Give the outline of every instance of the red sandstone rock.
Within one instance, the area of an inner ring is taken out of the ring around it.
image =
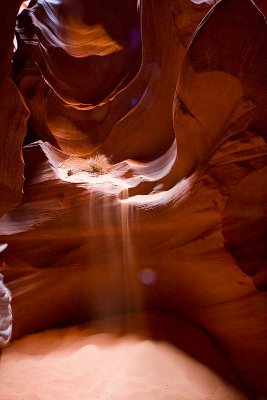
[[[11,61],[13,50],[13,40],[15,23],[15,19],[21,2],[15,1],[8,3],[0,1],[0,18],[2,22],[1,27],[2,33],[0,37],[0,51],[1,55],[0,70],[0,107],[1,111],[0,118],[0,146],[1,150],[0,167],[0,189],[1,193],[0,202],[0,216],[6,213],[9,209],[18,205],[21,200],[23,183],[23,173],[22,146],[23,140],[26,134],[26,124],[28,116],[28,112],[23,99],[18,90],[10,78]]]
[[[91,27],[92,21],[86,20],[85,34],[95,39],[91,44],[81,43],[81,18],[71,19],[68,13],[74,3],[53,5],[40,1],[20,17],[19,30],[23,44],[15,59],[16,82],[31,112],[30,125],[37,135],[50,143],[37,142],[24,147],[25,173],[24,194],[20,205],[3,216],[0,221],[0,240],[8,242],[7,265],[2,271],[14,297],[14,338],[53,325],[138,310],[155,309],[184,314],[211,333],[223,347],[243,380],[254,389],[266,394],[267,324],[266,288],[266,131],[266,20],[251,0],[222,0],[212,8],[195,32],[186,51],[186,45],[198,21],[210,7],[178,1],[149,0],[142,2],[141,13],[142,41],[142,67],[137,71],[138,61],[130,68],[131,53],[121,38],[128,26],[122,25],[119,32],[114,32],[116,43],[105,35],[115,27],[106,14],[97,8],[102,22],[101,32],[108,57],[103,61],[104,69],[111,67],[108,81],[94,79],[84,86],[90,65],[97,69],[92,53],[98,56],[101,47]],[[83,169],[77,172],[77,159],[66,160],[69,154],[83,156],[95,155],[96,150],[111,157],[112,166],[107,174],[91,175]],[[13,129],[6,134],[18,155],[25,127],[12,143]],[[10,162],[8,148],[3,159],[2,180]],[[33,22],[34,46],[30,40],[28,13]],[[125,63],[121,62],[118,45],[122,40]],[[132,10],[129,27],[135,24],[139,17]],[[6,186],[17,181],[14,176],[6,178]],[[79,72],[80,81],[73,73],[74,64]],[[12,112],[9,102],[3,117]],[[13,107],[20,111],[22,102],[16,102]],[[56,29],[52,30],[52,17],[56,22]],[[72,26],[79,21],[77,33]],[[18,201],[12,191],[12,202]],[[124,3],[131,8],[133,1]],[[105,23],[111,26],[104,32]],[[26,123],[25,110],[22,119]]]
[[[101,2],[93,0],[90,5],[83,1],[49,3],[40,1],[19,15],[18,31],[22,45],[17,57],[18,61],[17,82],[31,112],[30,124],[42,140],[48,140],[55,145],[62,148],[67,154],[87,155],[101,144],[106,134],[121,116],[121,112],[132,107],[132,102],[141,96],[140,89],[134,88],[133,97],[123,101],[123,110],[113,110],[113,115],[106,121],[114,96],[128,84],[137,72],[140,65],[141,52],[140,22],[135,0],[114,1],[111,8],[109,2]]]

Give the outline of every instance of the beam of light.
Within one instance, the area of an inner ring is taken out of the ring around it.
[[[20,14],[23,10],[27,8],[30,2],[30,0],[26,1],[24,1],[21,5],[20,10],[19,8],[19,13],[17,14]]]

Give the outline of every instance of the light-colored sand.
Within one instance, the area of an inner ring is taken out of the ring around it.
[[[7,400],[108,400],[233,400],[244,400],[248,398],[209,368],[173,344],[170,339],[180,325],[168,318],[152,315],[137,314],[105,321],[99,321],[86,326],[52,330],[28,336],[15,342],[2,353],[0,371],[0,400]],[[223,357],[201,332],[198,336],[196,328],[189,328],[188,334],[193,346],[204,346],[203,350],[210,353],[211,362],[225,364]],[[152,326],[169,333],[168,341],[163,340],[163,336],[153,337],[148,333]],[[184,349],[187,328],[183,322],[177,335]]]

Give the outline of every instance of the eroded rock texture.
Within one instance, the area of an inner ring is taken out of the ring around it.
[[[190,0],[146,0],[137,5],[135,0],[113,2],[112,11],[108,1],[31,1],[29,9],[20,14],[17,24],[19,48],[14,57],[14,85],[5,70],[3,81],[7,100],[3,109],[0,140],[6,143],[0,165],[2,183],[10,191],[2,190],[3,216],[0,221],[1,240],[9,243],[3,275],[13,293],[14,337],[58,324],[137,310],[155,309],[165,311],[181,312],[212,334],[225,350],[243,381],[254,390],[267,394],[266,377],[267,370],[266,225],[266,164],[267,30],[265,17],[266,7],[264,1],[222,0],[213,5]],[[27,116],[24,100],[30,112],[27,141],[38,140],[24,147],[25,174],[24,195],[16,209],[22,184],[20,154]],[[97,153],[110,157],[111,166],[103,175],[99,166],[90,174],[85,161],[76,157],[91,157],[91,163]]]
[[[10,78],[11,62],[13,50],[13,39],[16,16],[19,9],[19,2],[15,1],[9,4],[5,4],[1,0],[0,7],[0,16],[2,23],[2,29],[3,33],[0,39],[0,50],[1,54],[0,71],[0,105],[1,109],[0,120],[0,127],[1,131],[0,138],[1,157],[0,162],[0,188],[1,192],[0,203],[0,216],[4,214],[12,207],[18,205],[22,197],[23,177],[22,142],[26,134],[26,124],[28,116],[28,112],[23,99],[18,90]]]

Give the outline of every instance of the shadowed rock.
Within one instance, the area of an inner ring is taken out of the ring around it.
[[[120,1],[113,3],[118,13],[107,13],[110,2],[47,2],[31,2],[31,8],[19,17],[18,30],[21,40],[14,62],[15,80],[31,112],[30,128],[41,140],[24,147],[25,173],[24,195],[20,204],[14,209],[5,205],[0,223],[0,240],[9,243],[5,265],[1,270],[13,294],[14,338],[55,325],[148,309],[184,314],[211,334],[224,349],[243,381],[255,390],[266,394],[267,322],[266,295],[266,231],[266,84],[266,20],[254,3],[248,0],[221,0],[213,8],[177,0],[150,0],[141,2],[142,60],[138,32],[134,30],[139,17],[130,0],[122,5]],[[0,139],[9,141],[2,160],[1,179],[13,189],[11,197],[3,196],[3,202],[18,203],[22,179],[20,153],[27,112],[18,90],[9,78],[8,90],[17,94],[5,104],[2,116],[6,127]],[[97,153],[111,157],[111,166],[103,175],[84,168],[76,169]],[[114,22],[129,14],[129,24]],[[8,176],[10,163],[17,165],[15,173]],[[207,11],[206,15],[193,35],[196,22]],[[11,118],[19,133],[7,128]],[[191,32],[193,36],[185,50]]]

